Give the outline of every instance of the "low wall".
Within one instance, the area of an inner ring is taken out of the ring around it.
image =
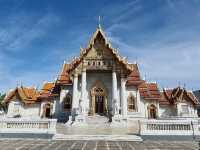
[[[181,135],[192,136],[196,136],[200,135],[200,121],[199,121],[196,119],[188,119],[182,120],[178,119],[180,120],[144,120],[140,121],[140,134],[143,135]]]
[[[0,121],[0,133],[20,133],[43,134],[55,134],[56,132],[56,127],[57,119],[35,119],[15,118],[1,118]]]

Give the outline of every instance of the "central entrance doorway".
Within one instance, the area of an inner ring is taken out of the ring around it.
[[[95,95],[95,113],[98,114],[102,115],[104,112],[103,110],[104,106],[104,96],[100,95]]]
[[[91,90],[91,94],[90,109],[90,114],[93,115],[97,114],[100,115],[106,115],[107,113],[107,91],[105,87],[103,86],[101,82],[97,81],[93,86],[93,88]]]

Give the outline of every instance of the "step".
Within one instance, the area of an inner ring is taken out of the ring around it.
[[[68,126],[64,124],[57,124],[56,130],[57,132],[57,134],[74,135],[108,135],[134,135],[138,134],[139,131],[137,127],[131,126],[120,126],[122,125],[113,126],[113,125],[109,123],[104,123],[106,124],[88,124],[83,126],[79,125],[81,126],[76,125]]]
[[[57,134],[52,138],[55,140],[75,140],[94,141],[98,140],[105,141],[139,141],[139,142],[143,141],[141,137],[136,135],[67,135],[61,134]]]
[[[104,123],[108,123],[108,118],[104,116],[88,116],[87,118],[86,116],[86,121],[87,123],[91,123],[95,124],[98,123],[96,124],[100,123],[100,124]]]

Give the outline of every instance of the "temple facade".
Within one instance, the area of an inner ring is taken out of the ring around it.
[[[197,109],[198,101],[192,92],[188,91],[184,88],[179,87],[172,89],[159,89],[157,83],[150,83],[142,79],[137,63],[129,63],[125,57],[121,57],[116,49],[113,48],[107,39],[104,32],[99,26],[89,42],[88,47],[80,50],[80,56],[68,63],[64,62],[62,69],[56,81],[45,83],[42,89],[38,90],[34,88],[28,88],[21,86],[14,89],[8,92],[4,102],[8,104],[8,110],[7,115],[11,117],[38,117],[57,118],[64,121],[76,121],[77,118],[85,120],[83,117],[99,115],[113,118],[117,117],[123,120],[132,119],[153,119],[160,118],[183,117],[197,117]]]

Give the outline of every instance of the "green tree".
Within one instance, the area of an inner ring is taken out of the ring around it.
[[[3,109],[5,111],[6,110],[6,106],[3,102],[4,98],[5,98],[6,94],[1,94],[0,92],[0,109]]]

